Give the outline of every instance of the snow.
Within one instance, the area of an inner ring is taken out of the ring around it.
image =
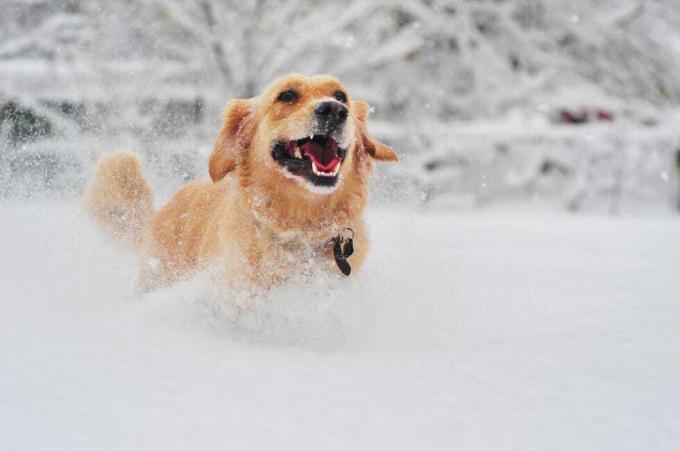
[[[103,450],[192,449],[341,449],[672,450],[680,439],[680,334],[680,276],[680,220],[675,216],[605,217],[505,210],[416,213],[402,209],[373,209],[368,217],[374,243],[363,274],[343,281],[313,277],[307,284],[297,283],[254,301],[256,307],[242,316],[235,315],[228,296],[201,277],[145,295],[136,294],[132,256],[98,234],[71,202],[44,201],[22,204],[17,200],[0,203],[0,427],[3,449]]]

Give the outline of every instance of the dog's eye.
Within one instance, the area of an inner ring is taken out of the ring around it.
[[[292,90],[287,90],[282,92],[281,92],[277,98],[277,101],[288,103],[289,103],[293,102],[299,98],[299,94],[296,91]]]
[[[347,101],[347,98],[345,93],[341,91],[336,91],[334,94],[334,98],[339,101],[339,102],[344,103]]]

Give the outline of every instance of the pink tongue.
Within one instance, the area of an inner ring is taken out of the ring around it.
[[[341,161],[337,154],[335,143],[329,143],[327,147],[324,147],[313,141],[308,141],[301,146],[304,155],[311,159],[315,164],[318,170],[322,172],[332,172]]]

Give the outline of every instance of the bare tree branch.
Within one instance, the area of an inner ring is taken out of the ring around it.
[[[203,0],[200,5],[203,12],[205,21],[212,36],[210,45],[215,61],[222,76],[224,84],[227,88],[231,88],[234,83],[233,75],[227,61],[227,57],[221,42],[216,34],[217,33],[216,22],[212,6],[209,0]]]

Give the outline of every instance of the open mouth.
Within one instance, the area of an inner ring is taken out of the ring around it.
[[[346,155],[346,149],[339,147],[337,141],[328,135],[315,135],[296,140],[278,141],[273,145],[272,154],[275,161],[282,166],[291,174],[302,177],[315,185],[328,187],[333,186],[337,183],[340,167]]]

